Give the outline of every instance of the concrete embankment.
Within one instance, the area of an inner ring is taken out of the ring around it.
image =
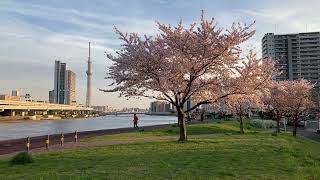
[[[69,119],[84,118],[93,117],[91,116],[58,116],[49,115],[45,116],[41,115],[36,115],[32,116],[0,116],[0,123],[3,122],[21,122],[25,121],[40,120],[52,120]],[[95,117],[97,117],[98,116],[94,116]]]
[[[36,120],[36,117],[28,116],[0,116],[0,123],[12,123],[23,122]]]
[[[62,119],[61,117],[57,116],[45,116],[47,117],[41,116],[36,115],[34,116],[0,116],[0,123],[2,122],[6,122],[8,123],[13,122],[11,123],[17,122],[21,122],[37,120],[57,120]]]

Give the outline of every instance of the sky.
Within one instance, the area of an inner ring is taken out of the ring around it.
[[[201,10],[205,11],[205,18],[214,18],[220,27],[227,28],[231,26],[232,22],[251,23],[255,21],[256,34],[243,47],[256,50],[261,55],[261,39],[265,33],[275,33],[279,34],[303,32],[320,31],[320,0],[284,0],[280,1],[276,0],[160,0],[48,0],[0,0],[0,94],[10,94],[11,90],[18,90],[23,94],[30,93],[33,99],[40,100],[48,100],[48,91],[53,90],[54,60],[60,60],[67,63],[67,68],[76,73],[77,102],[84,105],[86,92],[86,63],[88,56],[88,42],[91,41],[91,56],[93,63],[93,89],[92,105],[109,105],[115,108],[132,107],[149,108],[150,99],[133,99],[119,98],[117,93],[108,93],[100,92],[98,88],[107,88],[110,82],[104,79],[112,62],[106,58],[105,53],[112,53],[121,48],[121,42],[114,32],[114,26],[125,32],[136,32],[140,34],[154,35],[158,33],[155,21],[175,25],[182,19],[186,27],[193,22],[199,22]]]

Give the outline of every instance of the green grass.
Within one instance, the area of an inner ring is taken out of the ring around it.
[[[222,123],[195,124],[188,126],[187,131],[188,135],[194,135],[215,134],[239,134],[239,127],[238,122],[234,121],[226,121]],[[153,136],[174,136],[179,134],[179,128],[177,127],[172,127],[170,128],[164,128],[159,130],[151,131],[142,131],[130,133],[123,134],[119,134],[103,136],[99,136],[86,139],[85,141],[102,141],[114,139],[122,139],[141,138]],[[256,133],[258,129],[256,129],[250,126],[251,127],[247,126],[245,128],[245,132],[248,133]]]
[[[320,144],[314,142],[301,137],[294,138],[288,134],[283,134],[273,137],[271,133],[249,129],[247,134],[243,135],[238,134],[239,129],[236,122],[226,122],[221,124],[216,123],[192,125],[188,127],[189,139],[188,143],[178,143],[177,141],[155,142],[150,142],[105,146],[93,148],[74,150],[68,150],[62,153],[58,152],[34,156],[34,163],[26,165],[19,165],[13,166],[9,165],[8,160],[0,160],[0,179],[320,179]],[[168,128],[166,129],[150,132],[140,132],[109,136],[103,136],[89,139],[89,141],[99,141],[113,139],[130,139],[130,137],[168,136],[177,136],[177,128]]]

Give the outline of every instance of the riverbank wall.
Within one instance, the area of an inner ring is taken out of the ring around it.
[[[0,123],[3,122],[20,122],[25,121],[42,120],[54,120],[69,119],[86,118],[94,117],[98,117],[99,115],[95,114],[97,115],[73,115],[69,116],[59,115],[43,115],[25,116],[0,116]]]

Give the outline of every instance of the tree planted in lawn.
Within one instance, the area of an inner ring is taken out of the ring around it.
[[[247,86],[250,84],[255,85],[259,84],[259,88],[249,87],[245,90],[247,87],[243,87],[243,92],[239,94],[234,94],[227,96],[225,102],[229,111],[230,111],[238,116],[240,124],[240,133],[243,134],[244,132],[244,118],[245,114],[252,110],[262,110],[266,107],[262,98],[270,93],[270,84],[273,80],[270,78],[266,78],[264,82],[261,82],[259,76],[256,77],[251,77],[245,81],[247,83],[243,86]],[[274,70],[272,64],[266,60],[257,60],[256,55],[251,51],[248,57],[247,55],[247,62],[242,63],[245,70],[237,70],[241,77],[249,77],[250,74],[253,74],[255,76],[258,74],[262,74],[266,77],[271,74]]]
[[[286,86],[291,82],[285,81],[277,81],[279,82],[273,81],[270,88],[270,92],[267,94],[265,94],[265,96],[263,99],[264,102],[266,106],[266,109],[270,111],[274,114],[275,117],[274,117],[277,123],[277,131],[279,134],[280,130],[280,121],[283,116],[287,113],[287,107],[288,103],[287,96],[289,94],[285,93],[287,92]]]
[[[240,134],[244,134],[244,118],[247,112],[248,114],[250,110],[260,110],[264,108],[264,103],[262,102],[261,95],[257,93],[252,93],[250,94],[243,94],[231,95],[227,97],[226,102],[227,105],[229,110],[233,113],[237,115],[240,123]]]
[[[233,94],[241,94],[254,89],[258,89],[271,79],[271,70],[273,66],[270,61],[260,61],[252,53],[252,61],[259,61],[259,63],[251,63],[255,66],[241,66],[241,62],[245,61],[240,57],[241,51],[239,45],[250,38],[255,33],[251,28],[252,25],[242,25],[234,23],[230,28],[225,30],[217,27],[214,20],[206,20],[202,14],[200,24],[192,23],[187,29],[183,26],[182,21],[176,26],[167,25],[157,22],[158,28],[160,33],[153,37],[144,35],[142,38],[136,33],[124,33],[115,28],[116,32],[124,43],[122,49],[118,51],[116,55],[108,54],[107,56],[113,63],[109,70],[108,78],[114,81],[111,85],[113,89],[101,90],[107,92],[120,92],[120,96],[133,97],[146,97],[169,102],[175,106],[177,111],[180,130],[180,136],[179,140],[183,142],[187,140],[187,136],[185,120],[185,113],[189,112],[204,104],[209,104]],[[188,109],[183,108],[185,103],[190,99],[194,102],[192,107]],[[256,66],[265,68],[260,71],[251,71],[250,67],[255,70]]]
[[[294,123],[293,136],[296,136],[297,131],[298,123],[300,120],[300,118],[305,112],[313,107],[313,101],[311,100],[312,96],[312,92],[313,86],[309,81],[305,80],[298,80],[294,81],[286,81],[284,84],[284,88],[283,88],[285,96],[284,95],[285,108],[287,112],[291,117]]]

